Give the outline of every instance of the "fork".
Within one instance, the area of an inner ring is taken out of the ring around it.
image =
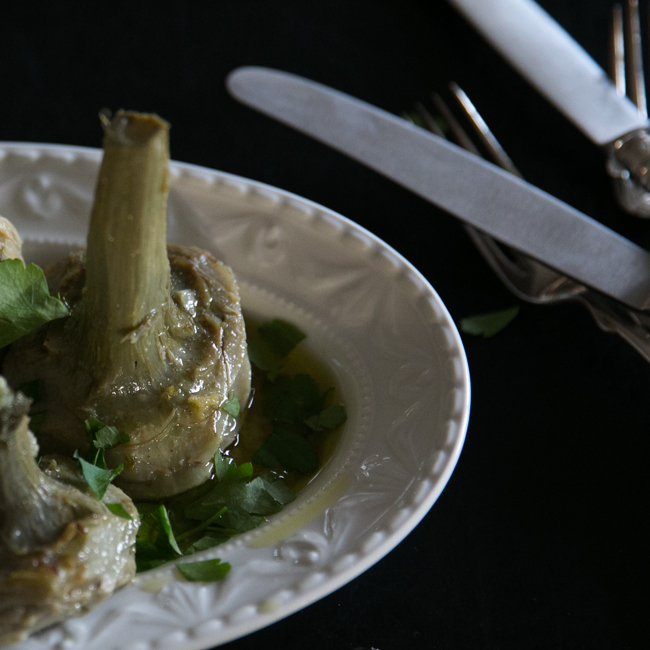
[[[641,32],[638,0],[627,0],[626,11],[620,3],[613,4],[612,29],[609,54],[610,74],[615,86],[617,94],[622,97],[629,96],[643,117],[647,117],[646,87],[643,61]],[[639,158],[638,163],[643,165],[643,155],[650,146],[650,140],[645,132],[637,132],[617,141],[607,149],[607,170],[613,181],[615,196],[622,208],[635,215],[646,218],[650,218],[650,193],[648,189],[633,179],[620,156],[622,147],[630,147],[632,155]]]
[[[573,299],[587,307],[597,324],[603,331],[616,333],[635,349],[645,360],[650,362],[650,314],[630,309],[610,298],[577,282],[541,263],[498,242],[471,226],[465,226],[466,231],[488,264],[508,289],[520,299],[535,304],[549,304]],[[432,94],[432,101],[439,114],[448,125],[449,133],[460,146],[477,155],[481,155],[479,147],[484,149],[489,159],[504,169],[522,177],[465,92],[456,83],[450,83],[449,89],[463,120],[471,127],[475,140],[471,137],[448,105],[439,94]],[[433,115],[422,103],[417,103],[415,115],[406,113],[404,117],[441,137],[448,137]]]

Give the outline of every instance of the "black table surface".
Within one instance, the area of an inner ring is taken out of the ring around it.
[[[506,65],[445,1],[385,0],[222,0],[218,2],[152,3],[15,3],[3,9],[0,45],[0,139],[98,146],[102,137],[97,112],[105,107],[157,112],[172,123],[172,157],[269,183],[330,207],[378,235],[414,264],[435,287],[456,321],[469,315],[519,306],[519,315],[504,331],[489,339],[463,335],[472,379],[472,412],[465,445],[453,477],[428,515],[397,548],[357,579],[313,605],[265,629],[223,646],[231,650],[267,648],[363,649],[650,648],[649,613],[648,459],[650,428],[647,407],[650,365],[617,336],[601,332],[581,305],[536,306],[519,301],[502,286],[475,249],[457,220],[349,159],[235,102],[224,89],[226,73],[241,65],[263,65],[290,71],[330,85],[399,115],[454,79],[466,90],[526,179],[641,244],[650,246],[650,222],[627,216],[615,204],[600,151]],[[542,5],[605,67],[607,63],[611,0],[540,0]]]

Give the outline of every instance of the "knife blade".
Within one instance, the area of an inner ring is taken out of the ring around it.
[[[650,123],[630,100],[617,94],[615,87],[603,70],[587,53],[551,16],[532,0],[448,0],[510,64],[589,138],[601,147],[635,130],[647,128]]]
[[[430,202],[507,245],[536,259],[584,284],[637,310],[644,310],[650,306],[650,253],[547,193],[450,143],[380,109],[320,84],[285,72],[259,67],[244,67],[234,71],[228,76],[226,84],[230,93],[241,102],[319,140],[384,175]]]

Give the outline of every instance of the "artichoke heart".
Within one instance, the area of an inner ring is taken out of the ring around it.
[[[139,523],[137,511],[131,500],[118,488],[109,486],[102,503],[93,496],[75,462],[62,456],[41,458],[40,469],[35,459],[39,447],[28,427],[29,400],[20,393],[12,393],[4,379],[0,378],[0,645],[16,642],[49,625],[86,612],[113,593],[115,589],[131,581],[135,574],[135,538]],[[105,503],[120,504],[132,519],[114,515]]]
[[[157,116],[121,111],[105,125],[104,158],[98,179],[86,250],[71,255],[46,272],[51,292],[60,296],[70,309],[70,318],[52,322],[10,346],[2,369],[13,388],[39,379],[42,417],[37,436],[43,452],[70,454],[76,449],[86,450],[89,441],[83,424],[90,416],[129,435],[131,441],[105,453],[109,467],[125,466],[116,483],[134,499],[160,499],[193,487],[209,479],[215,452],[235,439],[238,420],[221,408],[235,398],[245,406],[250,390],[250,368],[238,288],[231,270],[206,252],[193,247],[166,245],[166,206],[168,190],[168,124]]]

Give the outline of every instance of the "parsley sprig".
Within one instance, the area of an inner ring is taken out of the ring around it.
[[[43,270],[34,264],[24,265],[20,259],[9,259],[0,261],[0,348],[4,347],[46,323],[69,315],[68,307],[59,299],[50,295]]]
[[[92,492],[98,500],[103,500],[109,485],[123,470],[123,464],[113,469],[108,468],[105,458],[105,451],[126,443],[130,441],[129,435],[118,431],[116,427],[104,425],[94,417],[90,417],[85,422],[85,428],[90,440],[89,448],[84,457],[80,455],[79,450],[74,451],[73,456],[78,462],[85,480]],[[132,518],[120,503],[106,503],[109,510],[118,516],[128,519]]]
[[[268,473],[254,477],[252,463],[237,464],[217,451],[214,461],[214,476],[212,480],[164,504],[137,504],[142,521],[136,543],[136,559],[138,571],[143,571],[215,546],[228,540],[233,536],[255,528],[265,521],[267,517],[280,511],[283,506],[294,500],[295,496],[283,479]],[[188,580],[222,579],[229,569],[228,563],[211,564],[200,563],[185,563],[177,567]]]
[[[259,338],[249,342],[249,355],[253,364],[266,375],[261,387],[262,413],[271,423],[270,434],[252,458],[253,463],[268,468],[278,468],[287,472],[296,471],[307,474],[318,470],[319,460],[314,434],[338,429],[346,420],[345,408],[341,405],[326,405],[332,390],[321,391],[315,379],[309,374],[302,373],[292,376],[281,371],[286,358],[306,336],[292,325],[278,319],[258,327]]]

